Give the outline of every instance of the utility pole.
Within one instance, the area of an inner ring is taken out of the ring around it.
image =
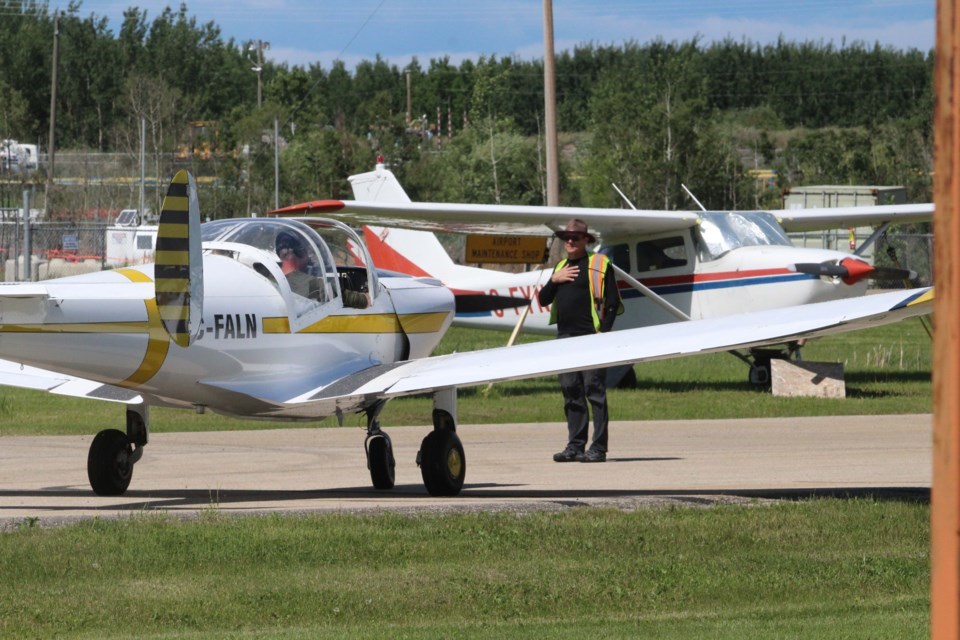
[[[960,636],[960,400],[956,394],[960,371],[960,338],[956,330],[960,314],[960,260],[956,253],[960,246],[960,122],[960,10],[954,0],[938,0],[936,15],[934,134],[934,199],[936,210],[934,221],[935,246],[934,277],[937,287],[934,303],[933,384],[933,465],[931,499],[931,611],[931,637],[935,640],[957,640]]]
[[[411,108],[412,101],[411,98],[411,75],[409,69],[406,73],[406,127],[409,129],[411,122],[412,115]]]
[[[258,109],[262,107],[262,81],[263,59],[263,51],[270,49],[270,43],[259,40],[251,41],[248,45],[248,58],[254,66],[250,68],[257,74],[257,105]],[[256,58],[249,58],[249,52],[256,52]]]
[[[53,45],[51,91],[48,143],[48,161],[45,204],[45,211],[50,212],[50,193],[54,178],[55,160],[55,136],[58,75],[59,45],[59,14],[54,15],[54,40]]]
[[[544,58],[545,119],[546,172],[547,182],[547,206],[559,206],[559,188],[558,147],[556,123],[556,98],[553,23],[552,0],[544,0],[543,4],[545,53]]]
[[[274,122],[274,150],[275,196],[274,209],[280,209],[280,197],[279,192],[280,187],[279,168],[279,126],[278,119],[275,115]]]
[[[143,225],[146,222],[145,217],[145,155],[146,143],[145,139],[146,133],[146,121],[145,117],[140,117],[140,153],[139,157],[140,163],[140,180],[138,222]]]

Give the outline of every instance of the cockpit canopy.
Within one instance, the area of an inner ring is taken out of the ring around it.
[[[285,254],[294,252],[298,260],[297,269],[314,281],[309,297],[316,303],[322,303],[340,296],[344,288],[376,295],[376,273],[364,266],[370,263],[369,255],[356,232],[338,221],[311,218],[303,220],[284,218],[246,218],[211,221],[201,225],[201,238],[207,251],[232,253],[231,248],[250,247],[256,251],[247,251],[254,259],[236,258],[276,284],[278,280],[274,273],[283,278],[278,268]],[[301,296],[308,296],[307,291],[294,291]],[[265,260],[274,263],[268,268],[264,267]]]
[[[750,246],[767,246],[772,245],[791,246],[791,241],[778,223],[775,217],[769,212],[703,212],[696,234],[702,261],[714,260],[734,249]]]

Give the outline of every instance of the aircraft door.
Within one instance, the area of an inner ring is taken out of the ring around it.
[[[634,237],[602,249],[615,264],[686,315],[691,315],[693,305],[694,271],[695,261],[690,233],[685,231],[645,237]],[[618,284],[625,306],[625,312],[616,322],[617,329],[630,328],[677,321],[676,317],[651,300],[643,293],[621,279]]]

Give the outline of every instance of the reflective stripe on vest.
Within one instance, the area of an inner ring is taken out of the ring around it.
[[[605,254],[593,253],[588,252],[588,283],[590,296],[592,303],[590,307],[593,324],[595,331],[599,332],[600,326],[600,317],[598,313],[598,308],[602,308],[605,280],[605,274],[609,259]],[[555,302],[551,305],[549,321],[550,326],[557,323],[557,308]],[[558,262],[553,271],[555,273],[566,265],[568,258],[563,258]]]

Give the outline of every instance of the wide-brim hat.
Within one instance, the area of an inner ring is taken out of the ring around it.
[[[562,238],[565,233],[579,233],[585,235],[589,243],[597,242],[595,236],[589,232],[587,223],[582,220],[574,218],[574,219],[569,220],[564,229],[555,232],[555,236]]]

